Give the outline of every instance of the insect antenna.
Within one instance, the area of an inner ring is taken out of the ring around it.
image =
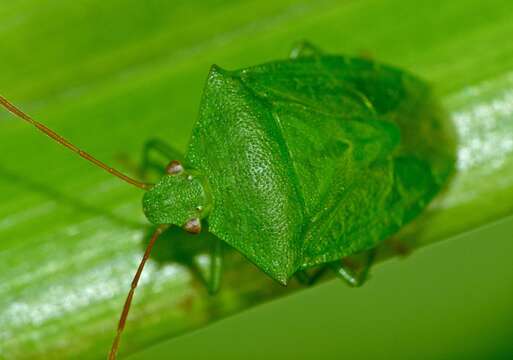
[[[150,255],[152,249],[156,241],[163,232],[169,228],[169,225],[159,225],[153,234],[148,244],[142,259],[135,274],[131,284],[131,287],[127,296],[119,321],[116,335],[112,345],[111,350],[109,354],[109,360],[115,360],[119,345],[122,333],[125,327],[126,321],[131,305],[133,297],[146,262]]]
[[[149,189],[152,185],[138,181],[130,177],[107,165],[86,152],[80,149],[76,146],[52,130],[41,123],[35,120],[6,99],[0,95],[0,104],[10,112],[25,121],[32,125],[55,141],[59,143],[88,161],[117,177],[132,185],[145,190]]]

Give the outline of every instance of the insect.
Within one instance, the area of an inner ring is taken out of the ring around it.
[[[208,76],[197,121],[183,163],[173,159],[166,168],[164,176],[155,184],[148,184],[134,179],[112,168],[78,148],[1,97],[0,104],[53,139],[97,166],[132,185],[144,190],[143,210],[150,223],[157,225],[133,280],[122,312],[109,358],[115,358],[133,296],[145,264],[158,237],[171,226],[180,226],[190,233],[199,233],[206,223],[216,242],[211,255],[212,273],[207,286],[214,293],[220,285],[223,241],[236,249],[268,275],[283,285],[293,276],[308,284],[318,276],[306,270],[333,268],[338,275],[355,286],[363,282],[373,259],[374,248],[420,214],[433,198],[445,186],[454,170],[454,141],[450,123],[425,82],[407,72],[366,59],[326,55],[310,43],[300,43],[292,52],[290,58],[235,71],[227,71],[213,65]],[[365,271],[357,274],[340,260],[352,254],[368,253]],[[151,141],[144,152],[168,153],[164,144]]]

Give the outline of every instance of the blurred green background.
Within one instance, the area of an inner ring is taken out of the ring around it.
[[[235,254],[228,254],[223,290],[212,299],[187,264],[174,262],[174,245],[194,243],[178,234],[162,240],[143,277],[120,351],[135,358],[205,357],[209,356],[299,358],[325,357],[459,359],[512,358],[513,299],[512,220],[456,239],[432,244],[513,214],[513,41],[513,3],[509,0],[404,1],[344,0],[339,1],[235,0],[182,1],[12,0],[0,5],[0,93],[102,160],[131,173],[138,162],[143,143],[152,137],[161,137],[183,152],[196,117],[204,79],[212,62],[231,70],[286,56],[294,41],[307,38],[330,53],[371,55],[378,60],[406,68],[430,81],[451,113],[460,134],[458,174],[448,192],[431,207],[425,219],[403,237],[423,249],[403,261],[391,260],[375,267],[372,281],[362,289],[348,289],[332,281],[256,308],[173,342],[170,338],[296,290],[297,283],[284,290]],[[141,212],[140,193],[82,161],[0,110],[0,359],[104,359],[132,275],[142,253],[149,228]],[[194,242],[202,252],[205,239]]]
[[[374,269],[372,280],[361,289],[349,289],[336,280],[251,310],[183,337],[160,344],[128,359],[135,360],[160,358],[199,359],[443,359],[459,360],[498,359],[510,360],[513,356],[513,268],[511,258],[513,251],[513,216],[490,226],[420,250],[407,261],[392,260]]]

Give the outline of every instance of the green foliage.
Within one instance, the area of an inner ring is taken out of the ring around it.
[[[306,37],[331,53],[352,54],[369,51],[375,59],[407,69],[430,81],[454,119],[459,137],[457,174],[446,194],[429,208],[419,232],[414,226],[401,236],[413,246],[424,246],[513,213],[513,175],[511,103],[513,48],[512,2],[508,0],[468,0],[419,2],[393,1],[253,1],[109,1],[87,0],[79,2],[7,1],[0,9],[0,81],[2,94],[100,159],[129,171],[138,161],[143,142],[158,136],[184,151],[194,124],[208,67],[214,62],[228,69],[242,68],[286,56],[285,46]],[[7,358],[25,359],[72,358],[104,358],[113,336],[115,325],[132,275],[146,243],[147,223],[141,211],[140,192],[80,161],[27,126],[0,113],[0,353]],[[284,290],[234,252],[228,252],[222,289],[216,297],[209,297],[198,274],[209,271],[202,256],[208,248],[208,239],[189,236],[175,229],[160,242],[142,280],[127,327],[121,350],[124,355],[262,302],[296,290],[294,281]],[[379,258],[388,256],[384,246]]]

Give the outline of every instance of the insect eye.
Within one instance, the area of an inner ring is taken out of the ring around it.
[[[184,230],[192,234],[199,234],[201,231],[201,222],[199,218],[193,218],[189,220],[188,220],[184,226]]]
[[[175,175],[179,174],[184,171],[184,169],[182,165],[179,161],[175,160],[173,160],[168,164],[166,168],[166,172],[171,175]]]

